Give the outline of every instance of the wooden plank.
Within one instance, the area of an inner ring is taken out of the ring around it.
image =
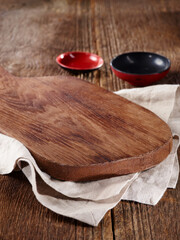
[[[136,50],[153,51],[169,57],[172,63],[171,70],[167,76],[158,83],[180,83],[180,58],[179,39],[180,19],[179,15],[180,7],[179,0],[146,1],[134,0],[119,1],[115,0],[107,1],[103,0],[79,1],[70,0],[64,1],[51,0],[47,1],[0,0],[0,45],[1,49],[0,58],[0,64],[17,76],[23,76],[72,75],[55,65],[55,57],[62,52],[73,50],[84,50],[96,53],[103,57],[105,63],[101,70],[92,73],[77,75],[80,77],[110,90],[116,90],[132,87],[127,83],[121,80],[112,74],[109,65],[110,59],[120,53]],[[103,234],[103,229],[105,229],[104,220],[98,226],[94,228],[55,214],[41,206],[35,198],[28,183],[21,173],[14,173],[9,176],[0,176],[0,239],[6,240],[15,239],[84,239],[84,233],[91,238],[90,232],[92,231],[92,239],[117,239],[154,239],[158,240],[165,239],[178,239],[180,234],[180,221],[179,217],[180,207],[179,201],[180,197],[180,186],[179,181],[176,190],[168,190],[158,205],[154,207],[128,202],[120,202],[112,212],[112,219],[111,214],[107,214],[108,221],[114,230]],[[29,60],[28,55],[34,56]]]
[[[1,190],[0,201],[0,239],[15,239],[19,240],[26,239],[57,239],[57,236],[59,236],[63,239],[71,239],[75,240],[75,224],[73,219],[68,219],[56,214],[49,210],[45,208],[36,200],[29,184],[23,174],[19,172],[15,172],[7,176],[1,176],[0,181]]]

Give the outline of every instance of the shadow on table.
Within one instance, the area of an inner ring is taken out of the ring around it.
[[[154,84],[154,85],[163,84],[180,84],[180,72],[178,71],[171,71],[170,69],[170,71],[166,77],[159,81]]]

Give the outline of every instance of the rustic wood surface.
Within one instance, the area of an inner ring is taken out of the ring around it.
[[[77,78],[68,76],[28,77],[29,78],[15,77],[0,67],[0,132],[15,138],[24,144],[30,151],[36,160],[41,169],[53,177],[61,180],[80,181],[96,180],[110,177],[142,171],[156,165],[166,158],[170,152],[172,147],[172,135],[168,125],[153,113],[148,110],[113,93],[95,85]]]
[[[47,1],[23,0],[0,0],[0,64],[14,75],[26,77],[30,76],[61,75],[71,75],[57,66],[54,60],[59,53],[72,50],[90,51],[100,55],[105,61],[104,66],[98,71],[87,74],[81,74],[77,76],[110,90],[117,90],[131,87],[129,84],[118,79],[112,73],[109,65],[110,59],[120,53],[134,50],[138,52],[142,50],[156,52],[166,56],[171,59],[172,66],[168,75],[158,83],[180,84],[180,2],[176,0],[166,0],[158,1],[154,0],[144,1],[140,0],[112,1],[107,0],[101,1],[77,1],[69,0],[65,1],[51,0]],[[77,221],[55,214],[39,204],[32,193],[30,185],[22,173],[15,172],[7,176],[0,176],[0,239],[4,240],[17,239],[66,239],[114,239],[157,239],[179,239],[180,233],[180,182],[175,190],[167,190],[160,202],[155,207],[126,201],[122,201],[112,210],[107,213],[98,227],[91,227]]]

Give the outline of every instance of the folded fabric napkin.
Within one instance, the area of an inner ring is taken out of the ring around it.
[[[97,226],[107,211],[117,205],[120,200],[130,200],[142,203],[154,205],[160,200],[167,188],[175,188],[178,179],[179,171],[179,166],[177,154],[177,150],[179,145],[180,127],[180,85],[159,85],[142,88],[121,90],[116,93],[152,111],[167,123],[170,127],[174,136],[176,136],[173,140],[173,147],[169,156],[162,162],[156,166],[148,170],[138,173],[121,176],[102,180],[83,183],[78,183],[67,181],[60,181],[52,178],[48,175],[40,170],[35,161],[25,146],[18,141],[0,133],[0,174],[7,174],[11,172],[18,166],[23,172],[31,184],[33,192],[40,203],[46,207],[59,214],[77,219],[90,225]]]

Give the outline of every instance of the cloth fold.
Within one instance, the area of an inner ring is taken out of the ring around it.
[[[62,215],[74,218],[78,220],[94,226],[97,226],[107,211],[117,205],[120,200],[127,200],[136,201],[141,203],[155,205],[161,198],[168,187],[175,189],[179,174],[179,166],[177,154],[177,150],[179,145],[180,127],[180,85],[158,85],[142,88],[121,90],[115,93],[130,100],[152,111],[168,124],[174,136],[177,135],[173,140],[173,147],[171,152],[165,160],[156,166],[148,170],[142,172],[96,181],[82,183],[78,183],[67,181],[60,181],[52,178],[47,174],[41,171],[37,165],[36,162],[24,145],[17,140],[4,135],[0,133],[0,174],[7,174],[13,171],[17,165],[22,170],[32,186],[32,189],[37,199],[41,204],[55,212]],[[27,164],[21,164],[25,162]]]

